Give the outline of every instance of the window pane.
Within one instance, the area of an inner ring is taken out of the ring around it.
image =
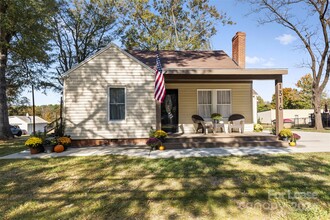
[[[221,114],[225,118],[229,117],[231,114],[231,91],[229,90],[220,90],[222,91],[217,91],[217,112]]]
[[[199,105],[198,108],[198,113],[201,117],[206,118],[210,118],[211,116],[212,105]]]
[[[211,104],[212,99],[212,95],[211,91],[198,91],[198,104]]]
[[[124,120],[125,118],[125,89],[123,88],[110,88],[109,91],[109,116],[110,120]]]
[[[226,91],[217,91],[217,104],[231,104],[231,92],[228,90],[224,90]]]
[[[229,110],[231,110],[230,105],[217,105],[217,112],[221,114],[222,116],[222,117],[226,118],[230,116],[231,115],[231,111]]]
[[[110,88],[110,103],[125,103],[125,89],[123,88]]]
[[[110,120],[124,120],[125,118],[125,105],[123,104],[110,104]]]

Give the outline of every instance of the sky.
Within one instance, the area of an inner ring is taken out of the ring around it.
[[[212,38],[212,45],[214,49],[220,49],[225,51],[231,57],[231,40],[237,31],[241,31],[246,33],[246,68],[284,68],[288,69],[288,75],[283,75],[283,88],[287,87],[296,88],[295,84],[301,77],[311,72],[311,70],[301,66],[309,60],[309,56],[305,50],[297,47],[302,44],[295,33],[287,28],[275,23],[271,23],[260,25],[257,20],[259,15],[253,14],[247,15],[251,10],[248,4],[232,0],[213,0],[219,12],[220,11],[224,11],[237,24],[219,27],[217,35]],[[270,101],[275,91],[274,80],[267,80],[265,81],[254,81],[254,88],[258,94],[260,96],[266,101]],[[325,91],[330,96],[330,88],[329,83]],[[298,10],[296,14],[300,14]]]
[[[211,40],[212,49],[217,50],[223,50],[231,57],[231,40],[237,31],[246,32],[246,68],[284,68],[288,69],[288,75],[283,76],[283,87],[289,87],[294,88],[297,81],[303,76],[311,72],[310,69],[302,67],[303,62],[308,61],[309,57],[305,50],[296,48],[301,42],[292,31],[277,24],[273,23],[271,24],[259,25],[257,21],[258,16],[254,14],[247,16],[250,11],[250,6],[241,2],[234,0],[210,0],[211,4],[216,6],[218,10],[226,13],[236,24],[234,25],[225,25],[219,24],[217,27],[218,32]],[[274,84],[274,80],[264,80],[262,81],[254,81],[253,85],[256,92],[266,101],[270,101],[275,90]],[[59,104],[61,95],[48,90],[47,95],[37,92],[35,98],[36,105],[53,104]],[[27,97],[31,100],[31,92],[25,91],[23,95]],[[330,86],[329,83],[325,90],[329,97],[330,93]]]

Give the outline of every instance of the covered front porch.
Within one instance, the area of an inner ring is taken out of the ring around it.
[[[276,133],[278,134],[283,127],[282,75],[287,74],[287,69],[204,69],[206,68],[191,70],[177,68],[166,70],[165,81],[167,95],[163,104],[156,103],[157,116],[156,117],[157,121],[156,128],[165,130],[171,133],[191,134],[196,133],[196,129],[191,118],[194,115],[200,115],[208,122],[213,121],[210,117],[211,113],[219,113],[223,116],[222,120],[228,132],[228,117],[233,114],[242,114],[245,118],[244,131],[249,132],[253,131],[254,118],[253,93],[253,80],[274,80],[274,84],[276,100]]]

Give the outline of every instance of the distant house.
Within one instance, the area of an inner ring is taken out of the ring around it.
[[[253,90],[252,95],[252,101],[253,105],[252,103],[253,109],[253,123],[256,124],[257,122],[258,117],[257,112],[258,114],[257,109],[257,105],[258,101],[257,99],[259,95],[258,94],[255,90]]]
[[[310,123],[310,115],[315,112],[314,111],[313,109],[283,109],[283,115],[284,119],[291,119],[295,124],[306,125]],[[258,112],[258,120],[262,123],[267,124],[271,124],[273,120],[277,119],[276,118],[276,114],[275,109],[270,110],[261,112]]]
[[[9,123],[12,125],[18,125],[22,130],[26,130],[28,134],[31,134],[33,131],[33,116],[28,116],[9,116]],[[48,123],[49,122],[37,116],[35,116],[35,128],[36,132],[44,132],[44,128]]]
[[[241,114],[245,116],[245,131],[253,131],[253,122],[256,122],[256,95],[253,91],[253,80],[274,80],[278,103],[278,119],[281,119],[282,109],[279,97],[282,93],[282,76],[288,73],[287,69],[251,69],[245,68],[245,33],[239,32],[232,38],[232,59],[223,51],[159,51],[164,73],[166,92],[165,102],[161,106],[157,105],[154,99],[154,78],[156,58],[156,51],[126,51],[112,43],[67,72],[64,77],[63,97],[64,103],[65,132],[76,140],[109,140],[147,138],[150,127],[160,127],[167,131],[185,133],[191,133],[195,131],[191,116],[195,114],[201,115],[204,119],[209,120],[212,113],[221,113],[226,123],[230,114]],[[277,131],[284,125],[279,120]]]

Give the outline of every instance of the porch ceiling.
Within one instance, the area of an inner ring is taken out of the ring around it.
[[[203,81],[219,81],[217,80],[226,81],[237,81],[258,80],[277,80],[282,78],[282,74],[283,75],[289,74],[287,69],[210,69],[206,68],[200,69],[181,69],[175,68],[177,69],[165,69],[165,74],[164,74],[166,82]]]

